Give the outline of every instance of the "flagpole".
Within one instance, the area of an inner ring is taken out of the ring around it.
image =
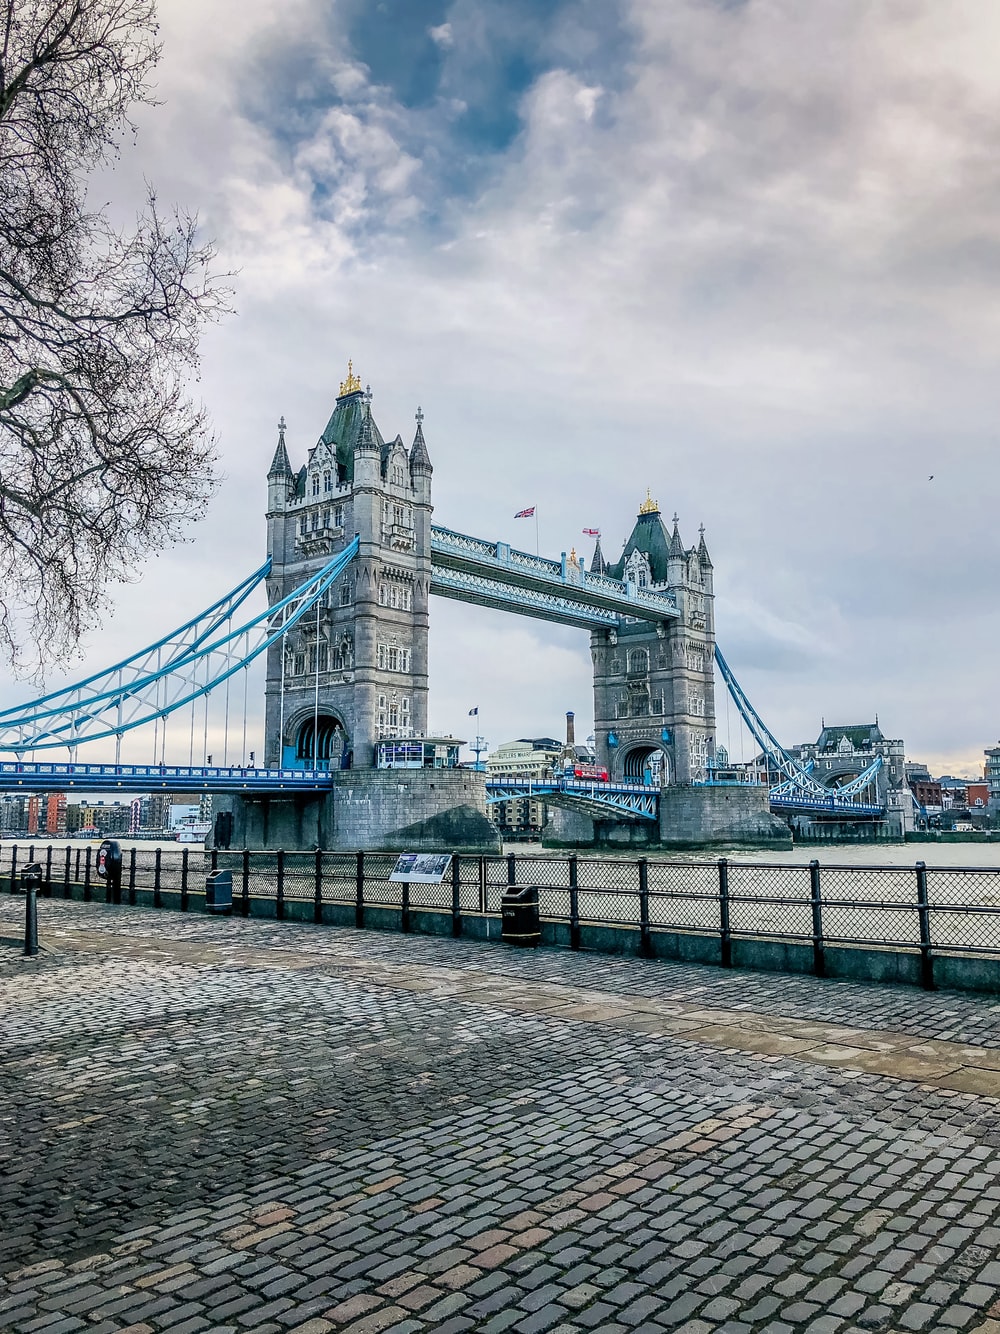
[[[540,556],[540,549],[538,531],[538,519],[537,506],[536,504],[534,515],[535,519],[536,537],[536,556]]]

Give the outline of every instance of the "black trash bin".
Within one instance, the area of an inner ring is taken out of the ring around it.
[[[232,872],[228,870],[214,870],[209,873],[206,879],[205,902],[205,910],[210,913],[225,914],[232,914]]]
[[[502,923],[502,940],[511,944],[524,947],[537,947],[540,940],[539,893],[537,885],[506,889],[503,895],[501,907]]]
[[[122,853],[120,844],[113,840],[103,840],[99,846],[96,869],[98,877],[106,882],[106,902],[121,904]]]

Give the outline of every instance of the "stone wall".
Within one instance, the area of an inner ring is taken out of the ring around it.
[[[581,812],[551,807],[543,835],[543,846],[555,848],[588,847],[631,849],[636,852],[655,849],[720,845],[791,846],[791,836],[787,823],[770,812],[766,790],[759,787],[721,787],[669,786],[660,790],[660,824],[649,821],[634,822],[594,819]]]
[[[791,836],[787,823],[770,812],[766,787],[748,786],[718,787],[677,786],[662,789],[660,801],[660,839],[663,846],[673,847],[702,846],[708,844],[771,846],[791,846]]]
[[[452,769],[416,770],[351,770],[334,773],[332,793],[283,797],[216,798],[215,809],[233,810],[232,848],[306,850],[318,847],[333,851],[446,851],[491,852],[499,849],[498,834],[486,814],[485,775],[468,770]]]

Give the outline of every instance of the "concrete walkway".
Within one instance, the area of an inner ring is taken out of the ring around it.
[[[89,1330],[282,1333],[555,1330],[848,1334],[860,1330],[1000,1331],[1000,1006],[991,999],[547,951],[239,919],[221,920],[51,900],[39,903],[44,954],[34,961],[1,944],[3,1174],[0,1186],[0,1330],[52,1334]],[[0,899],[0,938],[16,937],[23,899]]]

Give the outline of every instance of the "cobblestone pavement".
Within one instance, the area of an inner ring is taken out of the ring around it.
[[[990,999],[546,951],[522,953],[487,944],[41,901],[43,956],[27,961],[0,939],[1,1058],[0,1329],[26,1334],[74,1334],[76,1330],[303,1334],[485,1330],[809,1334],[934,1330],[1000,1334],[1000,1101],[1000,1007]],[[0,899],[0,938],[16,938],[22,899]]]

